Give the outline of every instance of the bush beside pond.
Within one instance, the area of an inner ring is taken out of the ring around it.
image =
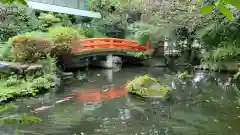
[[[52,47],[52,43],[51,40],[39,36],[29,35],[20,35],[12,38],[13,55],[14,55],[16,61],[23,62],[34,62],[40,59],[45,56],[49,53]]]
[[[50,28],[48,32],[38,32],[36,31],[15,36],[9,39],[7,43],[3,45],[3,49],[1,49],[1,59],[0,66],[1,77],[0,82],[1,86],[0,95],[0,101],[8,101],[19,98],[27,96],[34,96],[37,94],[43,93],[52,89],[56,84],[57,79],[56,74],[56,61],[51,58],[57,56],[66,54],[71,53],[72,49],[72,42],[79,39],[84,37],[79,35],[79,31],[71,27],[63,27],[59,26],[59,27]]]
[[[80,37],[79,33],[76,29],[69,27],[54,27],[49,29],[49,33],[51,36],[54,44],[52,49],[52,53],[55,55],[70,54],[72,50],[72,46],[73,42],[74,41],[80,38]],[[84,38],[83,35],[81,38]]]
[[[142,97],[156,97],[165,99],[167,94],[169,90],[168,86],[166,85],[161,81],[159,79],[153,78],[147,75],[143,75],[145,76],[140,76],[135,78],[135,79],[131,81],[126,84],[126,88],[129,93],[132,93],[138,95]]]
[[[33,74],[14,74],[7,76],[3,76],[2,74],[0,81],[0,102],[9,101],[14,100],[18,98],[36,96],[37,94],[41,94],[53,89],[57,84],[56,68],[55,61],[53,58],[48,57],[47,59],[43,61],[43,67],[41,70],[42,74],[39,74],[40,71]]]

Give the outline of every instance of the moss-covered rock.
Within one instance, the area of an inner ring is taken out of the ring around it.
[[[179,73],[177,76],[177,78],[182,79],[189,79],[193,78],[193,75],[190,75],[185,72],[183,73]]]
[[[168,93],[169,89],[170,88],[161,81],[155,78],[153,78],[147,75],[145,75],[143,76],[137,77],[133,80],[131,81],[126,84],[126,88],[129,93],[132,93],[138,95],[142,97],[151,97],[166,98],[166,94]]]

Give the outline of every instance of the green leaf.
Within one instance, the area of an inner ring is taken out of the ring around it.
[[[226,16],[229,20],[232,20],[233,19],[233,15],[231,11],[229,10],[231,9],[229,9],[222,4],[221,3],[218,7],[220,12]]]
[[[202,14],[207,14],[211,12],[212,12],[212,11],[214,7],[212,3],[210,3],[201,7],[200,12]]]
[[[224,3],[229,4],[239,9],[240,9],[240,0],[223,0]]]
[[[16,0],[16,2],[23,5],[27,5],[27,4],[26,0]]]

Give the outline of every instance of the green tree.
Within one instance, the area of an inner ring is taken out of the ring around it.
[[[25,5],[27,5],[27,1],[25,0],[0,0],[0,3],[6,4],[10,4],[10,5],[16,2],[17,3]]]

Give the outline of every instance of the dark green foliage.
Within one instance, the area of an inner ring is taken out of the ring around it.
[[[21,83],[20,77],[16,75],[13,75],[9,77],[5,83],[5,87],[10,87],[18,85],[22,84]]]
[[[162,41],[164,41],[165,36],[168,36],[163,33],[165,32],[162,27],[160,27],[153,25],[145,23],[137,22],[134,23],[128,26],[128,37],[126,38],[137,41],[141,44],[144,45],[149,41],[153,47],[157,45]]]
[[[1,5],[0,8],[1,12],[0,13],[0,33],[4,33],[5,34],[0,34],[0,41],[7,41],[9,37],[15,36],[19,34],[32,31],[36,29],[38,25],[38,21],[34,13],[31,9],[22,6],[16,5],[9,6],[7,5]]]
[[[202,24],[197,30],[196,34],[196,38],[200,40],[203,44],[203,46],[206,50],[206,53],[203,54],[203,61],[206,62],[216,63],[223,61],[236,61],[240,60],[240,34],[239,36],[240,30],[240,25],[239,19],[233,20],[231,21],[222,15],[221,15],[214,13],[213,15],[209,15],[209,16],[213,16],[213,18],[209,18],[207,22]]]
[[[0,55],[1,55],[2,60],[7,61],[13,61],[14,59],[14,57],[12,51],[12,42],[10,39],[9,41],[3,44],[3,46],[2,51]]]
[[[96,19],[92,21],[92,24],[96,27],[99,32],[107,34],[106,35],[106,36],[111,37],[120,38],[124,38],[126,33],[127,28],[127,24],[126,17],[124,16],[119,15],[115,15],[111,14],[113,15],[109,15],[101,19]]]
[[[92,27],[83,27],[83,26],[79,28],[80,34],[81,35],[83,35],[88,38],[105,37],[105,35],[97,30],[96,28]]]
[[[128,13],[133,11],[134,10],[138,10],[142,9],[142,5],[140,0],[89,0],[89,6],[90,10],[96,11],[101,13],[104,16],[108,16],[110,14],[128,14]]]
[[[43,74],[40,76],[36,76],[35,74],[28,76],[27,74],[25,78],[21,75],[14,74],[7,78],[2,77],[1,80],[1,81],[6,80],[4,84],[4,86],[2,86],[0,91],[4,91],[2,92],[0,92],[0,102],[14,100],[18,98],[25,97],[35,96],[38,94],[44,93],[54,88],[56,84],[57,77],[56,76],[56,62],[55,58],[51,58],[50,56],[47,56],[46,59],[41,61],[41,64],[42,62],[44,68],[42,70]]]
[[[238,20],[230,21],[220,16],[214,20],[208,20],[210,21],[206,24],[208,25],[202,26],[200,27],[197,32],[197,38],[201,40],[209,49],[216,47],[220,47],[218,46],[221,45],[221,43],[226,41],[230,42],[239,41],[240,39],[239,40],[240,24],[239,26],[240,21]],[[239,44],[238,42],[237,44]]]

